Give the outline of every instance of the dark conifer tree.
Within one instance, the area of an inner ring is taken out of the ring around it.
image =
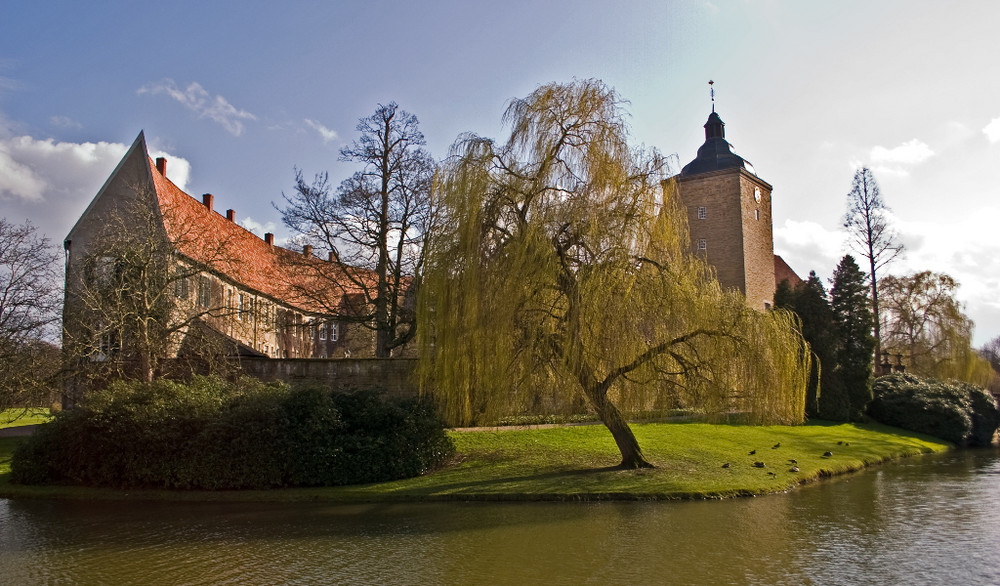
[[[832,308],[838,325],[837,368],[839,382],[843,387],[843,401],[820,402],[822,411],[829,410],[829,416],[824,412],[824,418],[859,420],[872,396],[874,339],[873,334],[873,320],[865,277],[851,255],[845,255],[835,270],[830,294]]]
[[[785,280],[779,284],[775,294],[775,305],[794,311],[800,317],[803,336],[809,344],[812,354],[812,367],[806,398],[806,416],[812,418],[820,417],[819,401],[821,396],[826,395],[835,398],[844,392],[835,374],[837,338],[837,324],[824,287],[815,271],[811,271],[808,280],[793,287]]]

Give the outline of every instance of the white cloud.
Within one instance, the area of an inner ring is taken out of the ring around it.
[[[257,120],[256,116],[246,110],[238,109],[221,95],[211,96],[198,82],[192,82],[182,91],[171,78],[162,81],[148,84],[140,88],[136,93],[141,94],[148,93],[154,95],[164,93],[194,112],[198,113],[200,117],[206,117],[218,123],[234,136],[240,136],[244,130],[244,126],[241,120]]]
[[[147,144],[148,154],[155,161],[158,157],[163,157],[167,159],[167,171],[166,176],[179,188],[183,191],[187,191],[187,184],[190,180],[191,168],[190,162],[184,158],[172,155],[165,151],[153,148]]]
[[[312,128],[317,131],[325,143],[335,140],[339,137],[336,131],[330,129],[320,123],[310,119],[304,119],[305,123]]]
[[[993,143],[1000,141],[1000,117],[991,120],[982,130],[982,131],[990,142]]]
[[[800,277],[805,278],[810,270],[815,270],[818,274],[828,276],[832,273],[835,266],[844,253],[846,234],[840,228],[831,230],[815,222],[786,219],[783,225],[774,229],[774,243],[775,253],[780,255]]]
[[[58,142],[52,139],[38,139],[28,136],[4,137],[0,133],[0,215],[16,223],[28,218],[39,227],[41,232],[54,240],[58,240],[65,236],[127,151],[129,145],[109,142],[86,143]],[[184,190],[190,174],[190,163],[183,158],[171,156],[157,150],[150,150],[151,156],[168,156],[168,177]]]
[[[252,217],[248,216],[239,222],[240,225],[251,232],[261,237],[266,233],[274,233],[276,228],[276,223],[269,221],[262,223],[255,220]]]
[[[961,284],[956,297],[965,304],[966,313],[976,321],[975,345],[979,345],[1000,333],[1000,300],[995,293],[1000,287],[1000,244],[991,237],[995,229],[995,221],[1000,215],[1000,207],[985,207],[968,214],[957,222],[944,222],[939,220],[909,221],[894,218],[893,225],[898,228],[901,240],[908,246],[905,257],[887,267],[887,272],[900,275],[925,270],[949,274]]]
[[[924,162],[935,154],[926,143],[917,139],[913,139],[890,149],[880,146],[876,146],[872,148],[870,157],[873,164],[890,164],[915,165]]]
[[[926,143],[918,139],[913,139],[892,148],[888,148],[878,145],[873,147],[869,154],[870,167],[878,175],[892,175],[898,177],[904,177],[909,175],[910,167],[920,164],[936,154]],[[854,159],[851,164],[856,169],[864,164]]]

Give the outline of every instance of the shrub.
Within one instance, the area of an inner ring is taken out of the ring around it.
[[[872,418],[886,424],[935,436],[959,445],[989,445],[1000,422],[1000,417],[995,400],[983,390],[966,383],[942,381],[922,378],[907,374],[894,374],[877,379],[874,386],[874,398],[867,411]]]
[[[343,475],[337,479],[337,484],[354,482],[377,482],[419,475],[448,458],[454,451],[453,445],[445,433],[443,421],[436,415],[432,402],[425,398],[399,398],[381,399],[377,393],[369,391],[350,394],[333,395],[333,400],[343,419],[344,427],[341,442],[343,449],[341,471]]]
[[[268,488],[283,486],[316,486],[382,481],[416,475],[445,460],[454,450],[430,402],[419,399],[382,399],[373,392],[339,396],[319,387],[290,389],[284,384],[267,384],[248,378],[230,384],[216,377],[198,377],[188,385],[163,380],[148,384],[121,381],[91,395],[76,409],[59,413],[16,450],[12,460],[12,482],[27,484],[66,483],[127,488],[142,487],[226,489]]]

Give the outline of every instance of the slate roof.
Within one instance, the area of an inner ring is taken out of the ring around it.
[[[719,115],[713,111],[704,125],[706,140],[698,150],[696,158],[682,168],[680,175],[684,177],[730,168],[743,168],[755,174],[753,167],[749,162],[734,153],[730,144],[725,138],[724,123]]]

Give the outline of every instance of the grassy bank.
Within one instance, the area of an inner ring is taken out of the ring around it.
[[[51,416],[48,408],[30,408],[26,409],[14,409],[0,410],[0,429],[11,427],[16,427],[43,423],[49,420]]]
[[[647,457],[657,467],[647,470],[617,470],[619,457],[611,436],[603,426],[593,425],[531,429],[451,432],[459,454],[451,465],[421,477],[387,483],[331,488],[228,492],[121,491],[72,487],[28,487],[9,484],[9,457],[20,438],[0,438],[0,497],[57,497],[76,498],[275,501],[320,500],[335,502],[449,500],[574,500],[712,498],[779,492],[823,477],[846,473],[895,458],[946,450],[950,445],[931,438],[884,426],[816,423],[796,427],[774,426],[718,425],[700,423],[635,424],[633,428]],[[763,462],[765,467],[755,467],[754,462]]]

